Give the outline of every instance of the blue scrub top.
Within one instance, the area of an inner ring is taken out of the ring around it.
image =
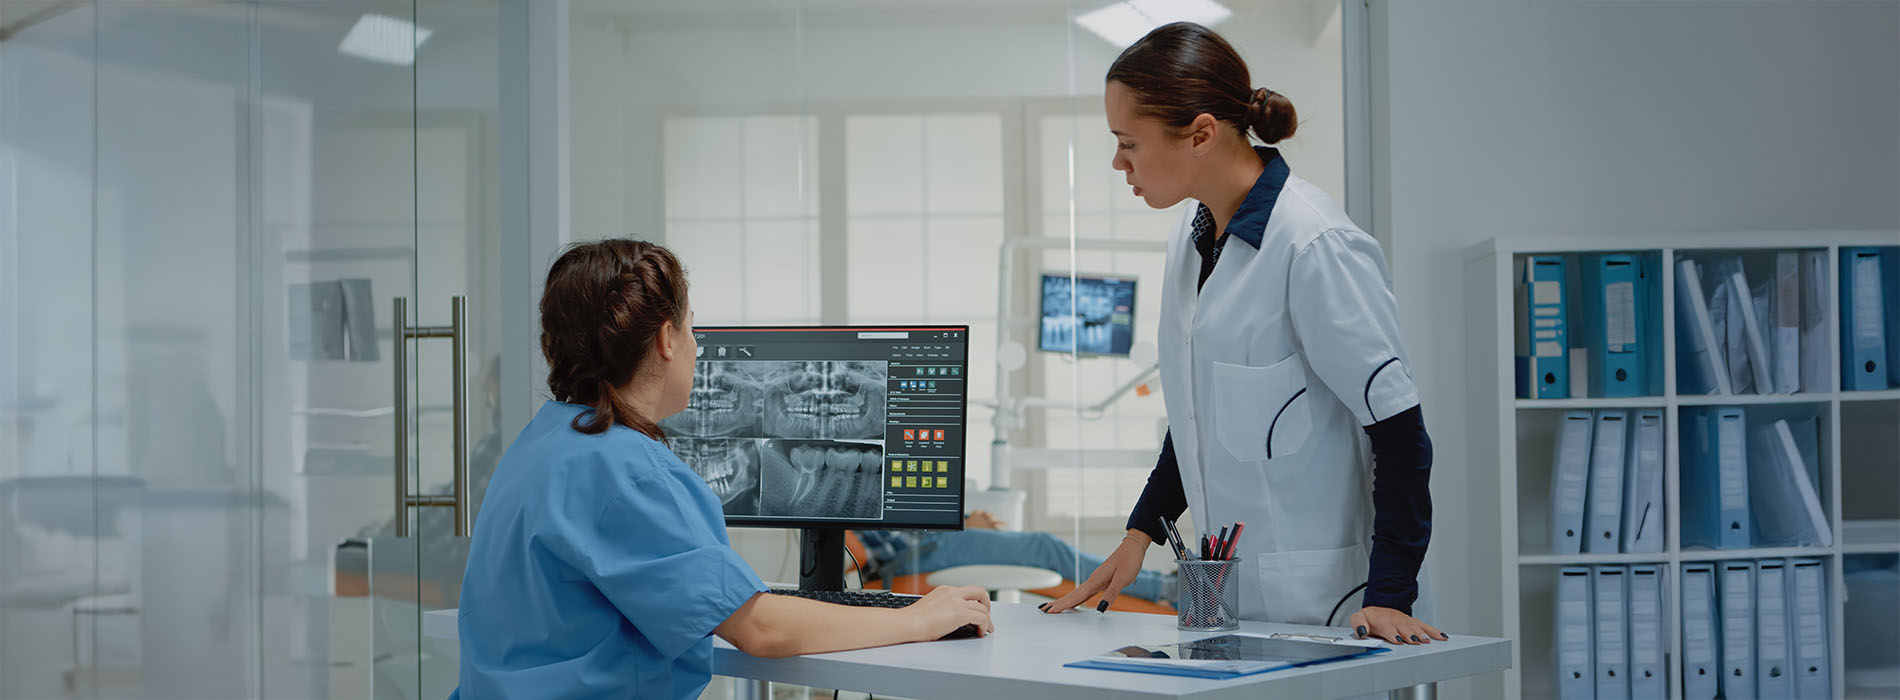
[[[473,532],[460,600],[460,684],[452,698],[696,698],[710,681],[711,632],[765,585],[729,545],[719,500],[697,475],[663,444],[620,424],[599,435],[584,435],[571,427],[584,406],[549,401],[506,451],[490,483]]]

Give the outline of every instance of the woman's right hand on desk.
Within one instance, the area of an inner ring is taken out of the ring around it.
[[[973,586],[938,586],[916,602],[902,609],[911,619],[915,628],[914,641],[929,641],[938,639],[967,624],[976,625],[986,637],[995,630],[990,615],[990,601],[986,589]]]
[[[1153,542],[1146,534],[1131,528],[1120,544],[1088,578],[1068,594],[1041,607],[1048,614],[1060,613],[1081,604],[1097,594],[1101,593],[1102,599],[1097,607],[1098,612],[1107,610],[1124,588],[1132,583],[1141,570],[1146,549]]]

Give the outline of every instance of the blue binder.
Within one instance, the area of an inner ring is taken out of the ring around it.
[[[1643,274],[1641,258],[1629,253],[1586,256],[1581,269],[1585,338],[1589,362],[1589,385],[1592,396],[1615,397],[1639,396],[1645,393],[1648,360],[1647,275]]]
[[[1754,648],[1755,563],[1751,561],[1729,561],[1721,563],[1720,576],[1720,591],[1722,695],[1727,698],[1754,698],[1756,691]]]
[[[1685,422],[1690,432],[1680,448],[1683,454],[1681,496],[1683,504],[1681,539],[1684,545],[1726,549],[1750,547],[1752,529],[1750,515],[1745,411],[1737,407],[1719,407],[1694,411]]]
[[[1779,559],[1764,559],[1757,562],[1756,594],[1756,622],[1757,698],[1794,698],[1795,694],[1792,651],[1790,647],[1786,566],[1784,561]]]
[[[1516,334],[1515,372],[1518,397],[1538,399],[1566,398],[1570,397],[1568,320],[1565,305],[1565,262],[1560,256],[1531,256],[1525,260],[1519,288],[1514,296],[1516,303]]]
[[[1716,697],[1721,673],[1721,666],[1717,658],[1719,629],[1717,608],[1715,602],[1715,565],[1708,563],[1684,563],[1682,581],[1683,687],[1686,700],[1712,700]]]
[[[1841,271],[1841,308],[1842,389],[1854,391],[1880,390],[1888,388],[1887,348],[1882,251],[1876,248],[1848,248],[1842,250]]]

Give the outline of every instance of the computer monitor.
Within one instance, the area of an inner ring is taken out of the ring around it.
[[[1044,273],[1042,279],[1040,332],[1038,346],[1041,351],[1106,356],[1128,356],[1132,343],[1136,280],[1132,278],[1097,276],[1071,276],[1066,273]]]
[[[699,346],[693,388],[685,410],[660,422],[672,450],[704,479],[720,499],[729,526],[803,528],[805,537],[801,587],[830,591],[843,587],[843,532],[847,529],[961,529],[964,508],[965,440],[969,334],[967,326],[697,327],[693,328]]]

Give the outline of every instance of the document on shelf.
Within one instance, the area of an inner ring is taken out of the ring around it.
[[[1698,265],[1694,260],[1685,258],[1678,261],[1678,272],[1675,279],[1678,338],[1680,342],[1677,361],[1679,390],[1684,394],[1733,394],[1727,374],[1724,357],[1714,327],[1707,298],[1704,294]]]
[[[1832,364],[1834,355],[1829,346],[1827,316],[1830,293],[1828,262],[1826,251],[1803,251],[1801,255],[1801,282],[1800,378],[1802,390],[1806,392],[1833,392],[1836,385],[1832,379]]]
[[[1833,541],[1827,515],[1823,510],[1816,487],[1812,481],[1801,450],[1786,419],[1758,427],[1753,430],[1749,468],[1751,514],[1756,530],[1755,543],[1761,546],[1831,546]]]
[[[1774,392],[1780,394],[1792,394],[1801,390],[1801,332],[1800,267],[1799,254],[1792,251],[1785,251],[1776,254],[1776,272],[1770,298],[1771,338],[1770,343],[1773,362]]]

